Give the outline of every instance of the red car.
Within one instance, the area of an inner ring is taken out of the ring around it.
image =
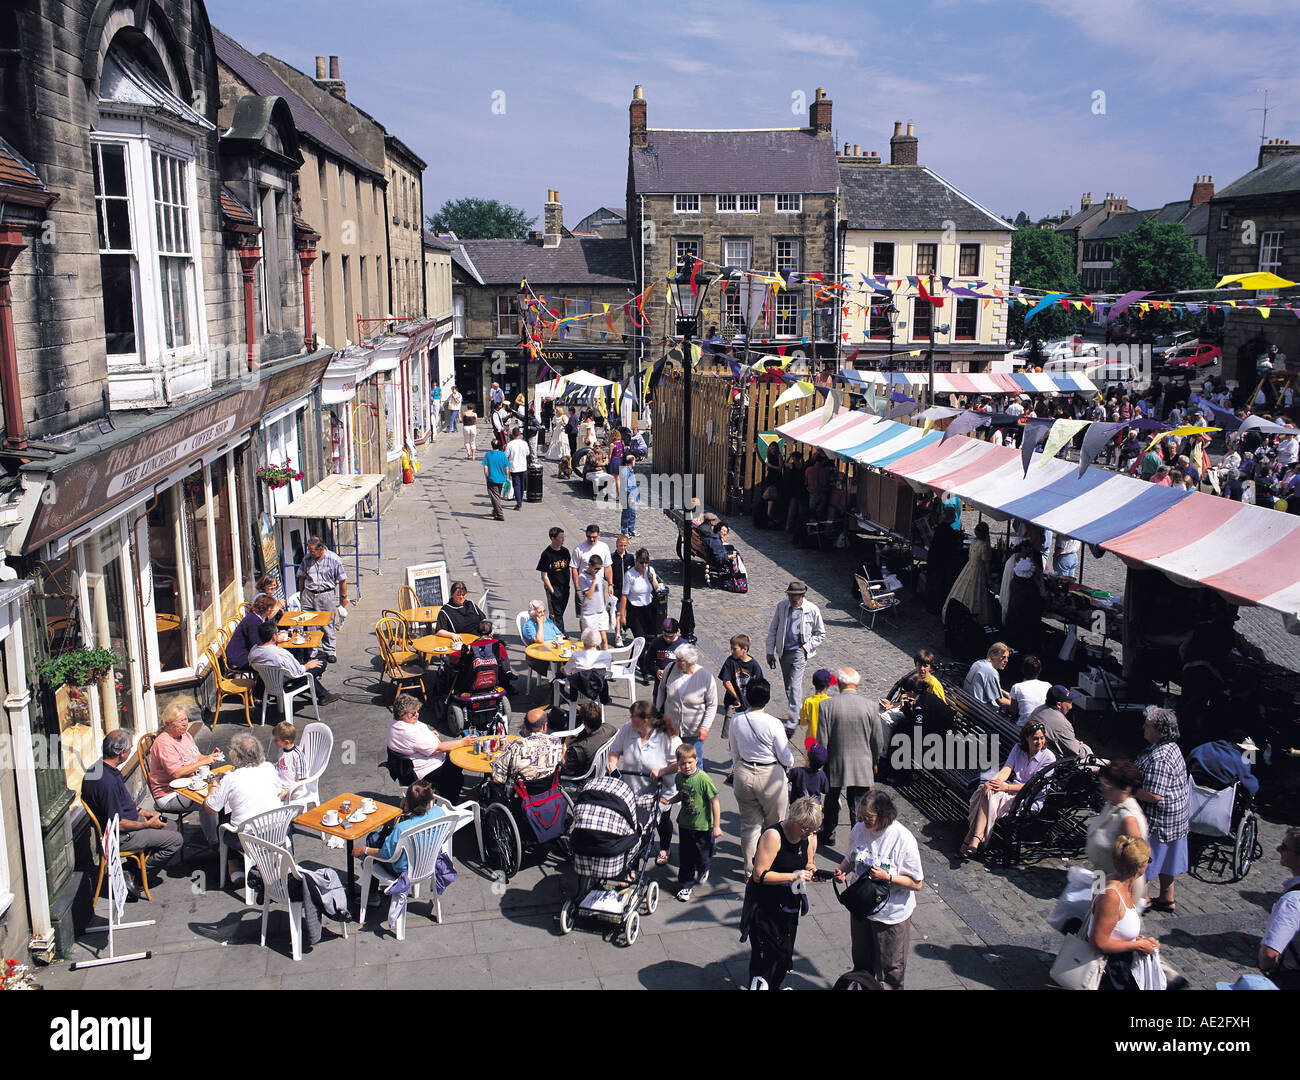
[[[1166,367],[1178,369],[1206,368],[1218,363],[1221,357],[1221,350],[1217,345],[1203,344],[1188,344],[1180,347],[1168,356],[1166,360]]]

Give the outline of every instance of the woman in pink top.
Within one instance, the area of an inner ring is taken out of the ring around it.
[[[150,751],[148,768],[150,789],[158,811],[175,813],[194,809],[195,803],[170,787],[170,781],[190,776],[202,766],[210,765],[219,760],[218,752],[202,756],[189,730],[190,716],[188,708],[177,701],[166,708],[161,718],[161,730]],[[216,839],[216,819],[209,821],[210,815],[199,815],[206,839],[213,843]]]

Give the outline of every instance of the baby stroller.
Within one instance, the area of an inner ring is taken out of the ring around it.
[[[484,734],[505,734],[510,716],[506,690],[500,684],[501,672],[496,639],[483,639],[462,648],[460,658],[451,670],[446,710],[448,733],[455,736],[467,731]]]
[[[581,917],[621,928],[618,938],[624,946],[633,946],[639,934],[640,910],[650,915],[657,909],[660,891],[658,882],[647,877],[657,842],[656,831],[661,805],[658,785],[639,797],[615,774],[594,779],[581,790],[574,803],[570,839],[574,868],[579,878],[578,896],[565,900],[558,915],[560,932],[568,935]]]

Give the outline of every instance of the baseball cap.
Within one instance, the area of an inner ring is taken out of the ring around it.
[[[812,677],[813,686],[823,688],[835,685],[837,681],[835,676],[830,670],[823,668],[816,671]]]
[[[1080,697],[1070,689],[1058,683],[1049,688],[1046,697],[1046,704],[1053,705],[1068,702],[1073,705],[1080,705]]]

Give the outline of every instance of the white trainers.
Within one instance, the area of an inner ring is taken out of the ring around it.
[[[681,902],[687,902],[691,899],[693,888],[688,886],[681,889],[677,892],[675,898]]]

